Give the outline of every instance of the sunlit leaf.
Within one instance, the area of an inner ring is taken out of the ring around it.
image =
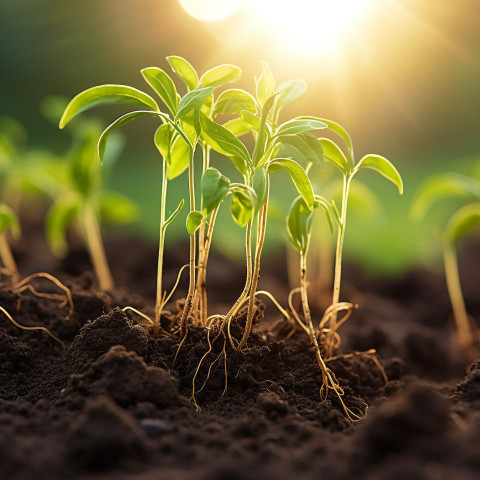
[[[232,133],[227,129],[206,117],[203,114],[200,119],[202,128],[202,135],[206,142],[216,151],[225,155],[238,157],[242,159],[244,163],[248,165],[250,162],[250,157],[248,151],[243,143]]]
[[[265,169],[259,168],[255,173],[253,177],[253,188],[255,192],[256,196],[256,200],[255,215],[265,202],[267,195],[268,184],[268,180]]]
[[[260,129],[260,125],[261,121],[259,117],[252,113],[246,110],[242,110],[240,114],[240,118],[245,126],[251,130],[257,131]]]
[[[321,138],[319,141],[323,150],[324,156],[325,158],[333,163],[345,174],[349,173],[350,166],[346,157],[344,153],[336,143],[329,139],[325,138]]]
[[[255,99],[246,91],[238,89],[230,89],[221,93],[218,97],[215,103],[214,114],[234,114],[239,113],[243,110],[245,110],[255,114],[256,108]]]
[[[154,137],[154,142],[158,150],[162,156],[165,161],[170,162],[170,147],[173,134],[174,131],[172,126],[168,124],[162,124],[156,131]]]
[[[317,138],[310,134],[305,133],[294,135],[289,135],[278,137],[279,144],[278,157],[291,157],[296,160],[307,164],[311,163],[313,164],[317,163],[323,166],[324,164],[323,150],[320,143]]]
[[[244,227],[251,219],[254,213],[255,205],[255,201],[254,192],[252,192],[245,186],[241,186],[232,190],[232,197],[231,212],[234,220],[240,227]]]
[[[466,197],[480,198],[480,181],[474,178],[452,172],[450,173],[440,173],[429,178],[421,184],[416,194],[411,212],[412,217],[418,220],[423,218],[429,209],[437,202],[448,198],[455,197],[465,198]]]
[[[453,243],[471,232],[471,231],[480,226],[480,203],[476,202],[465,206],[458,210],[450,219],[444,231],[444,237],[447,242]]]
[[[173,142],[171,143],[170,154],[167,158],[167,176],[170,181],[179,176],[188,168],[190,159],[190,151],[188,146],[184,139],[180,136],[177,136]]]
[[[223,124],[223,127],[227,129],[237,137],[243,136],[244,135],[250,133],[251,129],[245,124],[241,118],[235,118]]]
[[[192,65],[188,61],[183,58],[179,56],[168,56],[167,59],[172,69],[175,73],[186,85],[189,90],[193,90],[197,87],[198,83],[198,77],[197,73]]]
[[[205,217],[204,216],[201,212],[194,210],[190,211],[187,217],[186,225],[187,231],[189,235],[193,235],[197,230],[199,228]]]
[[[308,247],[309,242],[314,210],[308,207],[303,198],[299,195],[292,203],[287,216],[287,231],[289,240],[296,250],[297,249],[301,254],[305,254]]]
[[[48,212],[45,222],[46,235],[50,248],[56,256],[62,257],[68,252],[68,245],[66,241],[66,232],[68,228],[78,217],[80,210],[80,199],[76,196],[71,195],[58,198]]]
[[[204,88],[200,88],[193,90],[189,92],[183,97],[181,99],[178,105],[178,110],[175,119],[176,121],[180,119],[190,112],[195,109],[200,109],[206,99],[211,95],[213,91],[213,87],[208,87]]]
[[[305,92],[307,88],[307,83],[303,80],[299,79],[297,80],[293,80],[287,81],[281,84],[278,88],[278,90],[280,93],[278,96],[276,105],[277,109],[293,101],[299,97]]]
[[[62,128],[73,118],[80,113],[96,106],[111,104],[130,104],[158,112],[159,108],[155,100],[145,93],[129,86],[107,84],[90,88],[80,93],[72,99],[65,110],[59,123],[59,127]]]
[[[167,73],[156,67],[150,67],[141,70],[142,75],[147,82],[155,91],[157,93],[173,115],[175,115],[177,108],[177,93],[175,85]]]
[[[214,67],[203,74],[200,79],[200,82],[203,87],[217,87],[228,83],[232,83],[237,81],[241,78],[242,72],[240,68],[236,66],[228,64],[224,64],[219,66]]]
[[[100,217],[102,221],[110,223],[119,224],[130,223],[137,219],[139,211],[137,205],[130,199],[124,195],[116,192],[105,192],[101,195],[100,202]]]
[[[207,215],[215,209],[222,201],[228,193],[230,185],[230,180],[224,176],[215,168],[208,168],[202,176],[201,184],[202,204],[202,214]]]
[[[288,121],[279,126],[275,133],[275,136],[290,135],[304,132],[312,130],[327,128],[327,125],[323,122],[315,120],[301,119],[294,119],[289,121]]]
[[[270,161],[268,168],[269,173],[283,169],[284,169],[288,172],[300,195],[304,198],[305,202],[311,210],[314,206],[314,195],[311,183],[307,175],[302,167],[298,163],[291,159],[280,158]]]
[[[7,228],[9,229],[16,238],[20,237],[21,230],[19,222],[17,217],[14,211],[9,207],[5,205],[0,205],[0,235],[4,234]]]
[[[274,94],[275,90],[275,85],[276,83],[273,75],[267,63],[262,61],[261,63],[263,70],[261,76],[256,82],[256,96],[261,108],[269,98]]]
[[[379,155],[371,154],[364,156],[356,166],[355,169],[357,171],[363,168],[367,168],[372,169],[376,171],[389,180],[397,187],[400,194],[404,193],[403,192],[403,181],[399,173],[390,161],[383,157]]]

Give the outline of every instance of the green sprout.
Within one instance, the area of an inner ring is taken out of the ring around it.
[[[443,229],[442,235],[444,266],[447,286],[456,326],[459,344],[464,350],[469,358],[473,359],[478,357],[478,351],[475,347],[475,338],[463,295],[461,286],[457,255],[455,246],[458,241],[480,225],[480,181],[468,176],[452,172],[434,175],[425,181],[418,189],[411,211],[412,217],[418,221],[424,218],[431,208],[439,202],[448,198],[461,198],[471,201],[460,208],[451,215]]]
[[[196,285],[196,236],[191,227],[192,220],[198,219],[201,213],[196,210],[194,176],[194,153],[200,137],[200,111],[217,86],[231,81],[238,76],[238,67],[220,65],[208,71],[199,79],[197,73],[187,61],[180,57],[172,56],[167,59],[175,73],[187,86],[188,92],[182,97],[178,94],[173,80],[160,68],[150,67],[142,70],[143,77],[166,106],[167,112],[162,111],[155,100],[150,95],[132,87],[121,85],[100,85],[84,91],[74,97],[67,107],[60,121],[61,129],[78,114],[96,106],[111,104],[126,104],[141,108],[121,116],[105,129],[98,142],[98,154],[102,160],[108,136],[115,129],[137,118],[144,116],[153,116],[161,120],[162,124],[155,134],[155,142],[163,158],[163,176],[161,194],[161,208],[159,249],[157,269],[157,283],[154,326],[156,332],[160,327],[160,317],[166,299],[162,286],[162,276],[165,232],[168,225],[180,211],[181,203],[169,218],[165,218],[166,184],[168,178],[175,178],[188,168],[189,202],[189,212],[187,223],[190,236],[189,283],[187,296],[180,323],[180,332],[185,333]]]
[[[107,259],[102,239],[100,225],[102,221],[113,223],[123,223],[130,222],[136,217],[136,207],[130,200],[118,193],[105,190],[103,186],[103,181],[96,151],[98,138],[101,132],[96,123],[92,122],[85,122],[75,132],[76,140],[71,150],[67,155],[68,162],[61,164],[56,163],[55,179],[58,184],[54,195],[54,203],[48,212],[45,226],[47,238],[52,251],[58,256],[64,256],[68,250],[66,235],[68,227],[73,224],[77,224],[82,232],[94,269],[101,290],[111,290],[114,285]],[[114,160],[119,149],[110,151],[107,159],[110,166]]]
[[[326,159],[330,161],[342,173],[343,181],[340,212],[333,201],[332,205],[334,216],[338,224],[335,257],[333,291],[331,308],[328,321],[328,328],[325,345],[327,358],[332,356],[335,344],[337,325],[337,315],[338,311],[336,307],[339,303],[341,282],[343,248],[346,226],[347,208],[351,183],[356,174],[362,169],[373,169],[389,180],[398,188],[399,193],[403,194],[403,181],[395,167],[385,158],[379,155],[370,154],[366,155],[356,164],[355,160],[353,146],[351,138],[347,131],[338,123],[325,119],[321,119],[330,129],[341,137],[346,147],[345,153],[335,142],[327,138],[321,138],[320,142]],[[307,119],[314,117],[301,117]]]
[[[278,117],[283,106],[294,100],[305,91],[306,85],[302,80],[294,80],[283,84],[276,88],[275,80],[267,64],[263,64],[263,71],[256,85],[256,97],[230,94],[240,110],[239,117],[222,126],[201,114],[202,137],[212,149],[228,157],[243,177],[243,184],[255,192],[255,203],[238,201],[237,208],[246,220],[246,240],[245,244],[247,269],[244,289],[235,303],[223,320],[222,325],[229,324],[242,305],[248,300],[247,318],[243,335],[237,345],[230,336],[230,341],[234,350],[242,350],[251,332],[255,310],[255,299],[260,272],[262,250],[265,241],[270,183],[270,174],[282,170],[287,171],[298,192],[311,210],[315,202],[312,186],[304,168],[293,157],[302,162],[306,159],[308,164],[323,161],[322,149],[318,141],[309,131],[326,128],[326,124],[317,119],[295,118],[279,125]],[[251,132],[254,137],[254,148],[252,154],[238,137]],[[255,253],[252,264],[252,239],[253,223],[257,220],[257,233],[255,241]],[[288,157],[281,156],[282,148],[291,147],[290,152],[294,150],[293,155]],[[235,111],[233,107],[228,113]]]
[[[20,225],[17,217],[14,211],[6,205],[0,205],[0,257],[8,275],[10,276],[13,284],[15,285],[18,281],[19,275],[17,265],[11,250],[10,244],[6,234],[9,230],[15,238],[20,238]]]

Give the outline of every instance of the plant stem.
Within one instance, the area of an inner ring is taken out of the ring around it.
[[[454,245],[447,241],[444,248],[444,258],[446,279],[448,291],[452,306],[458,333],[459,343],[467,352],[472,348],[473,342],[473,337],[463,296],[460,282],[457,258]]]
[[[343,178],[343,185],[342,204],[340,222],[338,229],[336,250],[335,257],[335,270],[332,303],[332,307],[339,303],[340,294],[342,267],[342,260],[345,231],[348,198],[350,183],[352,177],[348,176]],[[326,357],[329,358],[333,352],[333,345],[337,320],[337,312],[334,308],[329,324],[330,329],[326,336]]]
[[[162,185],[161,192],[160,215],[159,240],[159,245],[157,267],[156,303],[155,308],[154,335],[158,335],[160,325],[162,309],[163,309],[163,286],[162,282],[165,238],[165,216],[166,206],[167,184],[168,179],[167,176],[167,163],[164,159],[162,170]]]
[[[3,264],[10,274],[11,276],[12,284],[15,285],[18,281],[19,275],[17,266],[11,250],[10,245],[6,236],[5,230],[0,236],[0,255]]]
[[[180,330],[182,337],[186,332],[188,316],[191,310],[192,304],[192,300],[196,285],[196,277],[195,273],[196,261],[196,233],[190,236],[189,270],[189,285],[184,308],[180,321]],[[194,177],[194,153],[192,150],[189,162],[189,192],[190,212],[195,211],[195,200]]]
[[[246,279],[243,291],[225,317],[223,322],[222,327],[229,322],[231,318],[236,314],[238,307],[242,304],[244,300],[247,296],[250,290],[252,278],[252,258],[251,245],[252,237],[253,219],[248,222],[246,229],[246,239],[245,243],[246,255]]]
[[[261,255],[264,243],[266,230],[267,216],[268,207],[269,187],[268,176],[267,179],[267,190],[265,203],[262,207],[258,218],[257,233],[254,267],[249,297],[247,313],[247,318],[244,333],[237,348],[237,352],[241,350],[247,341],[252,329],[255,310],[255,296],[257,288],[260,272]]]
[[[95,209],[91,202],[87,202],[84,207],[82,216],[86,242],[87,246],[99,285],[100,290],[110,290],[114,288],[113,281],[103,245],[99,223]]]

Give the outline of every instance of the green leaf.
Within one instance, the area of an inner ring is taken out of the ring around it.
[[[290,135],[304,132],[312,130],[327,128],[327,125],[323,122],[315,120],[301,119],[294,119],[289,121],[288,121],[279,126],[274,136],[286,135]]]
[[[166,162],[170,162],[170,147],[174,131],[172,126],[168,124],[162,124],[156,131],[154,137],[154,142],[158,150]]]
[[[97,149],[99,158],[102,163],[103,161],[105,150],[109,136],[113,131],[127,123],[137,118],[142,116],[155,114],[155,112],[149,111],[134,111],[123,115],[110,124],[102,133],[98,141]]]
[[[175,117],[175,121],[180,119],[192,111],[196,109],[200,109],[205,101],[213,92],[213,87],[207,87],[205,88],[200,88],[193,90],[189,92],[180,100],[177,113]]]
[[[221,203],[228,193],[230,185],[230,180],[224,176],[215,168],[208,168],[203,175],[201,182],[202,204],[202,214],[207,215],[215,209]]]
[[[187,217],[186,226],[189,235],[193,235],[197,230],[199,228],[205,217],[204,216],[201,212],[195,210],[191,211],[190,211]]]
[[[171,145],[170,154],[167,158],[167,176],[170,181],[179,176],[188,168],[190,159],[190,151],[188,145],[182,137],[177,136]]]
[[[270,130],[267,121],[270,111],[275,101],[277,94],[275,93],[268,98],[263,105],[261,113],[260,125],[258,131],[258,135],[256,136],[255,145],[252,157],[254,166],[257,167],[261,159],[265,157],[265,151],[270,134]]]
[[[277,88],[280,93],[277,99],[276,109],[278,109],[300,97],[307,89],[307,83],[303,80],[300,79],[296,80],[291,80],[283,83]]]
[[[231,191],[232,195],[231,213],[234,220],[240,227],[244,227],[251,219],[254,213],[255,207],[255,201],[254,192],[250,191],[246,185],[239,185]]]
[[[15,238],[19,238],[21,233],[20,225],[17,216],[13,210],[9,207],[5,205],[0,205],[0,235],[4,234],[7,228],[9,228]]]
[[[255,98],[244,90],[236,89],[230,89],[221,93],[218,97],[215,103],[214,112],[215,115],[220,114],[234,114],[239,113],[243,110],[245,110],[255,114],[256,109]]]
[[[155,91],[157,93],[173,115],[175,115],[177,108],[177,93],[175,85],[170,77],[162,69],[155,67],[150,67],[141,70],[142,75],[147,82]]]
[[[304,133],[294,135],[289,135],[278,137],[279,144],[278,157],[291,157],[296,160],[305,162],[308,166],[309,163],[313,164],[318,163],[322,166],[324,166],[324,161],[323,150],[319,141],[312,134]]]
[[[65,110],[59,123],[59,127],[63,128],[78,114],[89,109],[100,105],[115,104],[129,104],[145,108],[148,110],[156,111],[160,110],[155,100],[145,93],[129,86],[107,84],[93,87],[82,92],[72,99]]]
[[[458,197],[462,198],[469,197],[480,198],[480,181],[474,178],[451,172],[447,173],[442,173],[432,176],[422,183],[418,189],[414,199],[411,214],[414,219],[419,220],[423,218],[427,212],[436,202],[453,197]]]
[[[364,156],[356,166],[355,171],[365,168],[373,169],[392,182],[397,187],[400,194],[404,193],[403,192],[403,181],[399,173],[390,161],[383,157],[379,155],[371,154]]]
[[[338,145],[331,140],[326,138],[320,138],[319,141],[323,150],[324,156],[325,158],[335,164],[341,171],[344,175],[348,174],[350,170],[350,166],[346,157],[342,150],[338,146]]]
[[[192,146],[192,150],[197,143],[200,133],[198,123],[198,110],[192,110],[181,119],[181,128],[183,132],[186,136]]]
[[[119,224],[131,223],[137,219],[139,211],[137,205],[130,199],[126,196],[116,192],[105,192],[101,195],[100,202],[100,219],[103,221],[108,223]]]
[[[298,163],[291,159],[278,158],[271,161],[268,165],[268,173],[283,169],[287,170],[300,195],[303,197],[309,209],[313,209],[314,205],[314,195],[311,183],[307,175],[303,169]]]
[[[68,228],[78,217],[80,210],[80,200],[79,196],[70,195],[58,198],[48,212],[45,222],[46,236],[50,247],[52,251],[56,256],[62,257],[68,252],[68,245],[66,241],[66,232]]]
[[[313,218],[314,210],[308,207],[303,198],[299,195],[292,203],[287,216],[287,231],[289,240],[294,247],[296,249],[302,254],[306,253],[308,247]]]
[[[444,237],[447,242],[452,244],[469,233],[480,225],[480,203],[476,202],[476,203],[469,204],[463,207],[454,214],[450,219],[444,231]]]
[[[263,70],[261,76],[256,82],[256,96],[260,107],[263,107],[267,100],[274,94],[275,90],[275,86],[276,82],[267,62],[261,62]]]
[[[252,113],[246,110],[244,110],[240,112],[240,118],[243,123],[248,130],[258,131],[260,128],[261,120],[259,117]]]
[[[242,71],[239,67],[232,65],[228,64],[224,64],[219,66],[214,67],[203,74],[200,79],[200,82],[203,87],[217,87],[228,83],[232,83],[238,81],[241,77]]]
[[[163,233],[174,219],[175,219],[182,209],[185,203],[183,199],[179,202],[179,204],[172,214],[165,220],[161,228]]]
[[[268,180],[265,169],[261,168],[254,173],[253,180],[253,188],[255,192],[256,196],[256,200],[255,215],[264,204],[267,196],[268,184]]]
[[[197,87],[198,83],[198,77],[197,73],[192,65],[188,61],[183,58],[179,56],[167,56],[167,60],[175,74],[184,82],[189,90],[193,90]]]
[[[250,157],[248,151],[243,143],[232,133],[227,129],[201,114],[200,122],[201,120],[202,134],[205,141],[216,151],[222,154],[241,158],[246,165],[250,165]]]
[[[223,127],[227,129],[237,137],[238,137],[242,136],[251,132],[250,128],[245,124],[241,118],[235,118],[223,124]]]

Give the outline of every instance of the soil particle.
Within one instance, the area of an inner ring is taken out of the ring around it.
[[[460,383],[455,388],[452,395],[452,400],[454,403],[463,402],[468,403],[472,409],[480,409],[480,359],[474,361],[469,367],[466,375]]]
[[[70,399],[70,404],[82,403],[83,398],[92,398],[104,395],[108,395],[119,405],[123,407],[133,406],[140,402],[148,402],[159,409],[173,408],[188,404],[186,400],[179,395],[177,381],[166,371],[157,367],[150,367],[134,352],[127,352],[124,346],[117,345],[94,361],[85,372],[71,375],[65,393],[65,397]]]
[[[118,406],[109,397],[103,396],[88,401],[84,410],[72,426],[67,436],[66,453],[69,460],[78,468],[87,470],[100,471],[116,467],[127,460],[132,458],[137,459],[142,457],[146,450],[146,441],[142,430],[135,419],[126,411]]]
[[[91,363],[104,354],[113,346],[118,345],[124,346],[127,351],[132,351],[142,357],[147,354],[148,344],[148,338],[143,328],[134,324],[120,309],[116,308],[111,313],[101,316],[95,320],[87,322],[76,337],[67,352],[67,361],[73,372],[81,372],[87,369]]]

